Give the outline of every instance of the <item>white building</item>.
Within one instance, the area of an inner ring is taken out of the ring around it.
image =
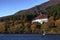
[[[37,22],[42,24],[44,22],[48,22],[48,18],[43,18],[45,19],[37,19],[32,21],[32,23]]]
[[[36,18],[32,20],[32,23],[37,22],[41,24],[44,22],[48,22],[48,15],[40,13],[40,15],[36,17]]]

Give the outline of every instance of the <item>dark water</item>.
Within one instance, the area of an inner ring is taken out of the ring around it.
[[[46,35],[34,34],[0,34],[0,40],[60,40],[60,35]]]

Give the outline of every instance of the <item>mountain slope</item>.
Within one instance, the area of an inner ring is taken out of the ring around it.
[[[60,4],[57,5],[52,7],[48,9],[45,9],[48,11],[46,13],[50,15],[55,17],[55,19],[59,19],[60,17]]]
[[[36,34],[41,34],[42,33],[43,34],[45,32],[46,34],[60,34],[60,4],[58,3],[54,5],[52,5],[53,4],[56,2],[56,0],[55,1],[54,3],[51,3],[51,5],[50,6],[48,5],[47,4],[50,4],[49,0],[49,1],[43,4],[36,6],[30,9],[27,9],[27,10],[22,10],[22,11],[17,12],[13,15],[2,17],[0,18],[0,33],[19,33],[19,34],[30,34],[30,33],[35,34],[36,33]],[[39,17],[42,18],[44,16],[45,17],[42,13],[43,16],[38,15],[40,14],[41,11],[43,13],[48,15],[49,13],[50,16],[47,23],[39,24],[39,23],[31,23],[32,19],[36,18],[36,17]],[[41,5],[43,5],[41,6]],[[45,5],[46,4],[46,5]]]
[[[43,11],[44,13],[45,9],[49,9],[49,8],[58,4],[60,4],[60,0],[51,0],[49,1],[48,1],[39,5],[36,6],[26,10],[19,11],[16,13],[14,14],[16,15],[27,14],[35,14],[35,13],[39,14],[40,11]]]
[[[45,12],[47,8],[48,9],[51,8],[51,7],[56,5],[59,4],[60,4],[60,0],[51,0],[49,1],[44,3],[31,8],[26,10],[22,10],[17,12],[13,15],[8,16],[0,18],[0,19],[5,20],[5,17],[7,19],[11,17],[13,17],[17,15],[35,15],[36,18],[37,14],[38,16],[40,12]],[[31,18],[32,18],[32,17],[31,16]],[[34,17],[33,16],[33,18],[34,18]]]

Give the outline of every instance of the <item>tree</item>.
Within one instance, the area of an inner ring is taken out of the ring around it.
[[[31,31],[30,24],[31,26],[30,22],[25,22],[24,25],[24,33],[31,33]]]
[[[49,27],[48,23],[43,23],[41,26],[41,33],[44,33],[45,31],[45,33],[49,31],[48,27],[49,29]]]
[[[54,16],[52,16],[49,18],[48,25],[52,28],[56,27],[55,24]]]
[[[34,22],[31,26],[32,33],[35,33],[37,26],[36,22],[35,24]]]
[[[4,33],[5,28],[4,25],[5,22],[0,22],[0,33]]]
[[[20,33],[20,34],[24,33],[24,27],[22,23],[19,23],[21,24],[15,25],[16,30],[15,33]]]
[[[9,21],[7,19],[5,22],[5,27],[4,25],[5,29],[5,33],[8,33],[9,23]]]
[[[55,21],[55,26],[60,27],[60,19],[59,19]]]

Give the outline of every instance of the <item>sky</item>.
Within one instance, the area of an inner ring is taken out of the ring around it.
[[[30,8],[43,3],[49,0],[0,0],[0,17],[11,15],[12,15],[17,12],[21,10],[29,9]]]

